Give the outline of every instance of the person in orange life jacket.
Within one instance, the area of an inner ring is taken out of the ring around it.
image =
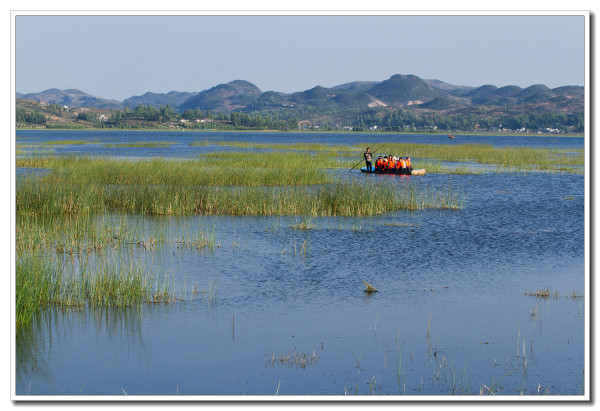
[[[381,169],[382,167],[382,165],[383,161],[382,156],[379,156],[377,160],[376,161],[375,165],[376,169]]]
[[[401,173],[405,173],[406,169],[406,167],[405,160],[402,158],[400,158],[398,162],[398,169]]]
[[[394,157],[390,155],[388,159],[387,167],[388,171],[392,171],[395,169],[396,163],[394,160]]]
[[[367,146],[366,151],[364,154],[365,161],[366,163],[366,167],[368,172],[372,171],[372,164],[371,162],[372,158],[372,154],[369,147],[368,148]]]
[[[407,172],[410,173],[411,173],[412,169],[410,158],[411,157],[406,157],[406,164]]]

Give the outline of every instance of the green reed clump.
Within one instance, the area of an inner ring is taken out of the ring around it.
[[[112,148],[119,147],[131,147],[135,148],[156,147],[169,147],[175,143],[173,142],[162,142],[156,141],[158,142],[134,142],[116,143],[104,144],[104,147]]]
[[[156,284],[156,278],[147,274],[144,267],[134,265],[130,263],[122,266],[115,261],[93,269],[84,268],[83,271],[70,274],[63,274],[54,300],[54,305],[69,307],[124,307],[145,302],[169,302],[172,298],[165,284]]]
[[[119,264],[115,261],[97,265],[92,268],[85,266],[68,272],[57,258],[42,252],[22,252],[17,252],[16,277],[16,323],[18,327],[29,323],[37,311],[52,306],[82,309],[86,307],[124,307],[142,303],[170,302],[174,300],[173,287],[166,278],[160,282],[156,275],[149,274],[145,267],[132,264]]]
[[[221,214],[230,215],[249,215],[370,216],[401,209],[444,208],[460,208],[459,196],[449,190],[437,191],[412,186],[397,188],[384,182],[334,180],[334,176],[321,168],[339,165],[339,159],[326,153],[251,153],[226,152],[212,154],[200,160],[175,160],[155,159],[134,161],[103,158],[56,157],[23,159],[17,163],[22,166],[50,168],[50,172],[43,176],[26,176],[18,180],[16,200],[19,213],[49,215],[87,215],[98,212],[114,212],[155,215]]]
[[[92,142],[84,140],[52,140],[54,141],[49,141],[39,142],[34,145],[44,146],[48,146],[69,145],[83,145],[92,144]]]
[[[262,149],[281,150],[289,150],[313,152],[321,152],[319,151],[327,152],[331,155],[334,154],[345,153],[345,155],[355,154],[361,150],[349,146],[318,143],[261,143],[239,142],[233,142],[221,141],[216,143],[217,145],[222,146],[242,148]]]
[[[505,167],[530,167],[536,169],[555,169],[562,166],[561,171],[574,172],[580,172],[579,168],[567,167],[584,165],[583,149],[553,149],[522,147],[495,147],[491,145],[475,144],[459,144],[453,145],[439,144],[395,143],[385,143],[374,156],[391,154],[404,157],[411,156],[413,161],[426,158],[444,161],[461,162],[470,161],[485,164],[495,164]],[[312,152],[313,158],[318,159],[328,168],[344,168],[353,162],[353,158],[359,161],[367,144],[358,144],[351,146],[333,145],[313,143],[272,144],[235,142],[220,142],[219,145],[242,148],[265,149],[288,151],[294,150]],[[445,167],[438,164],[431,167],[434,172],[462,174],[474,173],[467,168]],[[413,168],[425,168],[418,164],[413,164]],[[502,171],[516,171],[521,169],[505,169]],[[214,154],[225,158],[228,154]],[[371,147],[378,147],[383,144],[372,144]],[[311,155],[309,152],[303,155]]]
[[[155,215],[189,215],[193,214],[234,215],[298,215],[321,216],[371,216],[402,209],[447,208],[456,209],[461,207],[461,196],[448,189],[437,191],[412,185],[402,188],[375,182],[342,181],[316,186],[267,187],[263,186],[233,187],[223,187],[184,185],[150,185],[146,184],[126,185],[104,185],[95,183],[57,183],[41,178],[24,178],[17,183],[16,205],[18,213],[50,215],[86,215],[99,212],[113,212]]]
[[[479,144],[466,144],[448,145],[401,143],[387,143],[384,147],[385,152],[413,158],[433,158],[445,161],[473,161],[488,164],[496,164],[508,166],[523,166],[527,165],[544,166],[571,165],[584,165],[583,149],[564,149],[560,150],[554,149],[522,147],[495,147],[491,145]]]
[[[440,161],[428,160],[415,160],[412,165],[413,169],[419,169],[423,168],[427,170],[428,173],[460,174],[479,174],[483,172],[463,165],[457,166],[443,165]]]
[[[207,164],[217,166],[229,166],[237,164],[243,164],[249,167],[257,167],[271,169],[312,169],[319,170],[331,168],[350,168],[355,162],[353,158],[340,158],[338,154],[325,150],[314,152],[298,152],[282,149],[273,151],[229,151],[210,153],[204,157]]]
[[[212,142],[208,140],[197,140],[199,141],[194,141],[189,143],[189,146],[207,146],[212,145],[217,143],[213,142]]]
[[[19,327],[30,322],[36,312],[45,307],[51,304],[55,291],[54,273],[56,269],[55,265],[46,258],[42,258],[38,255],[17,253],[16,265],[15,290],[16,325]]]
[[[57,157],[21,159],[17,161],[17,167],[29,167],[48,168],[52,170],[45,178],[46,183],[67,184],[74,182],[83,184],[120,185],[158,185],[247,186],[295,185],[306,184],[322,184],[331,181],[331,177],[324,171],[315,166],[309,167],[298,166],[304,159],[291,164],[280,160],[277,164],[270,163],[269,159],[255,157],[254,161],[230,155],[224,159],[171,160],[158,158],[134,161],[130,161],[105,158],[93,158]]]

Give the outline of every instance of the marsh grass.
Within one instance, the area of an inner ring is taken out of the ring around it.
[[[428,172],[462,174],[482,173],[487,170],[478,170],[465,166],[444,166],[432,160],[455,162],[459,163],[468,162],[475,162],[483,164],[498,165],[496,172],[518,172],[534,170],[542,170],[559,171],[573,173],[583,173],[581,168],[584,164],[583,149],[553,149],[522,147],[495,147],[491,145],[469,144],[444,145],[438,144],[395,143],[385,143],[376,155],[386,155],[390,153],[403,157],[410,156],[413,160],[413,168],[426,168]],[[327,163],[326,168],[344,168],[361,159],[364,149],[368,144],[372,147],[378,147],[382,145],[377,143],[369,144],[365,143],[347,146],[316,143],[295,143],[287,144],[265,143],[229,142],[220,141],[216,145],[248,149],[278,150],[290,152],[295,151],[305,152],[305,155],[313,154],[322,161]]]
[[[112,148],[125,147],[141,148],[160,147],[169,147],[176,143],[172,142],[126,142],[124,143],[114,143],[104,144],[104,147]]]
[[[558,299],[561,295],[558,290],[552,291],[549,289],[539,289],[535,291],[529,291],[525,292],[525,295],[542,299]],[[565,297],[571,299],[583,299],[583,296],[580,295],[573,291],[573,292],[563,294]]]
[[[139,250],[151,252],[169,243],[172,247],[201,250],[214,248],[214,230],[193,230],[185,228],[176,237],[168,238],[163,228],[157,227],[149,231],[142,230],[138,224],[130,224],[125,218],[106,215],[99,216],[69,217],[46,215],[18,215],[16,235],[16,317],[18,327],[28,323],[36,312],[49,307],[60,307],[64,309],[77,310],[93,307],[125,307],[142,303],[162,303],[175,301],[175,279],[153,273],[152,266],[121,262],[132,260],[118,258],[119,250]],[[216,288],[216,283],[212,283],[208,299],[213,300]]]
[[[461,164],[453,165],[443,165],[440,161],[430,160],[419,160],[413,161],[413,169],[426,169],[428,173],[459,174],[481,174],[486,171],[482,169],[478,169]]]
[[[349,156],[356,155],[361,150],[355,147],[343,145],[335,145],[319,143],[261,143],[239,142],[234,142],[220,141],[215,143],[216,145],[229,147],[242,148],[280,150],[290,150],[312,152],[327,152],[329,155],[342,153]]]
[[[55,285],[53,279],[53,275],[55,271],[55,266],[46,258],[42,258],[29,254],[30,255],[19,256],[16,261],[15,294],[16,323],[17,327],[21,326],[30,322],[34,315],[42,309],[50,305],[54,294]]]
[[[428,208],[457,209],[462,207],[461,195],[451,189],[433,190],[412,185],[399,189],[384,182],[336,180],[329,174],[314,167],[291,166],[287,169],[253,168],[251,163],[239,168],[222,167],[206,168],[203,160],[173,161],[156,159],[140,161],[62,157],[56,158],[19,160],[22,166],[51,168],[51,172],[41,177],[33,176],[20,178],[17,184],[17,209],[19,213],[49,215],[86,215],[108,211],[112,212],[157,215],[219,214],[224,215],[292,215],[315,216],[371,216],[402,209],[416,210]],[[303,160],[291,155],[299,164],[304,164]],[[294,162],[286,157],[283,161]]]
[[[215,145],[217,144],[213,141],[205,140],[200,140],[198,141],[194,141],[189,143],[189,146],[206,146]]]
[[[148,274],[146,267],[131,264],[119,265],[116,261],[104,263],[93,268],[83,267],[79,270],[65,271],[57,260],[44,253],[19,253],[16,263],[16,326],[20,327],[29,323],[37,312],[51,306],[74,310],[90,307],[126,307],[145,302],[160,303],[173,301],[172,287],[167,278],[159,280],[157,275]]]
[[[52,140],[54,141],[49,141],[39,142],[31,146],[51,146],[72,145],[83,145],[92,144],[94,143],[89,141],[83,140]]]
[[[469,144],[447,145],[401,143],[389,143],[384,146],[385,151],[403,156],[407,155],[415,158],[433,158],[444,161],[453,161],[458,162],[473,161],[485,164],[496,164],[508,166],[523,166],[527,165],[542,166],[577,165],[584,165],[583,149],[548,149],[524,147],[495,147],[491,145]]]
[[[15,155],[24,156],[28,155],[30,156],[47,155],[55,153],[55,148],[51,147],[30,146],[26,145],[20,145],[18,144],[15,149]]]
[[[265,156],[255,154],[246,158],[238,157],[237,153],[220,153],[204,159],[188,160],[172,160],[156,158],[132,161],[104,158],[49,157],[43,158],[30,158],[17,160],[17,167],[31,167],[48,168],[52,171],[45,182],[59,184],[70,184],[74,182],[89,185],[134,185],[203,186],[237,186],[310,185],[327,183],[333,181],[330,175],[303,156]]]
[[[310,230],[315,228],[315,226],[313,223],[311,218],[306,218],[296,224],[293,224],[289,227],[293,229],[304,230]]]
[[[209,153],[204,156],[207,165],[234,167],[238,166],[263,168],[270,169],[302,169],[317,170],[330,169],[349,168],[357,162],[352,158],[347,158],[341,157],[337,154],[324,150],[313,152],[298,152],[291,149],[279,149],[272,151],[225,151]]]
[[[549,289],[543,289],[541,290],[537,290],[533,292],[526,292],[525,294],[529,296],[539,297],[540,298],[549,298],[551,294]]]
[[[462,207],[462,196],[451,189],[433,190],[410,185],[401,188],[382,182],[336,179],[322,168],[340,165],[340,159],[327,153],[273,153],[217,153],[195,160],[122,160],[70,156],[34,157],[17,160],[17,166],[45,168],[51,171],[43,176],[32,175],[19,178],[16,185],[17,234],[17,274],[18,324],[28,323],[35,312],[49,305],[72,309],[87,307],[122,307],[143,302],[168,302],[174,299],[173,282],[166,277],[161,282],[145,267],[117,263],[111,252],[127,246],[150,252],[169,242],[164,233],[142,233],[139,227],[129,225],[124,219],[113,221],[101,216],[117,213],[159,216],[200,214],[205,215],[279,215],[305,217],[296,229],[311,229],[311,217],[340,216],[372,216],[399,210],[414,210],[430,208],[457,209]],[[214,249],[214,229],[212,234],[190,232],[172,240],[178,249]],[[88,255],[98,256],[93,264],[83,266],[72,272],[65,270],[64,261],[86,261]],[[300,247],[294,246],[294,255],[307,256],[306,240]],[[216,283],[212,282],[206,293],[210,301],[214,300]]]
[[[285,365],[289,367],[296,366],[294,367],[306,368],[307,366],[316,364],[319,358],[316,354],[316,349],[311,352],[297,352],[295,348],[293,352],[283,353],[279,354],[274,352],[271,355],[267,354],[266,357],[266,365],[272,365],[270,366],[281,365]]]

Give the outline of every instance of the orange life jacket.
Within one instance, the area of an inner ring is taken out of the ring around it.
[[[376,168],[381,168],[381,167],[383,160],[381,159],[377,159],[376,164]]]
[[[404,168],[406,167],[406,163],[404,159],[400,158],[402,159],[399,159],[399,168]]]
[[[392,157],[392,159],[389,159],[387,164],[387,168],[390,169],[395,168],[395,162]]]
[[[409,168],[411,167],[411,164],[410,159],[407,158],[406,161],[406,167]]]

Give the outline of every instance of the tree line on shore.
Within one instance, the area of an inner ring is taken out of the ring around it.
[[[65,117],[65,109],[57,104],[49,103],[39,110],[17,106],[16,117],[17,126],[26,126],[44,125],[48,128],[144,128],[181,127],[189,129],[260,130],[290,130],[305,129],[326,131],[341,130],[362,132],[371,131],[391,132],[446,131],[493,131],[500,130],[523,131],[549,131],[561,133],[580,133],[584,131],[584,111],[571,114],[559,113],[537,113],[490,115],[489,113],[448,114],[436,113],[419,113],[409,109],[400,109],[384,114],[375,110],[348,117],[345,122],[312,121],[302,122],[296,117],[284,118],[266,113],[247,113],[236,111],[229,113],[213,113],[208,110],[189,109],[180,114],[168,105],[159,108],[149,105],[139,105],[133,109],[112,110],[109,116],[101,115],[90,110],[77,112],[69,122],[50,122],[48,116]]]

